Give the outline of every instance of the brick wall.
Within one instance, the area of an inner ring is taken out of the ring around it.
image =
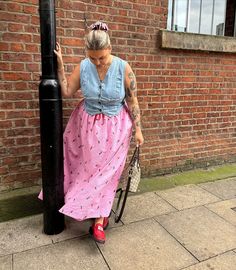
[[[65,68],[68,75],[84,56],[84,14],[89,24],[99,19],[105,20],[109,24],[113,48],[113,53],[129,61],[137,76],[140,106],[142,110],[142,114],[145,144],[142,148],[142,158],[143,176],[150,176],[226,162],[235,161],[236,147],[236,54],[209,53],[175,50],[159,50],[158,29],[166,27],[166,21],[168,0],[153,1],[149,0],[126,1],[98,0],[93,1],[61,0],[57,2],[57,36],[63,48]],[[0,136],[1,140],[0,149],[0,191],[10,189],[35,185],[40,183],[41,176],[40,167],[40,147],[38,99],[38,88],[40,72],[40,58],[38,0],[18,0],[16,1],[1,1],[0,6],[1,25],[0,60],[1,69],[0,76]],[[80,98],[79,94],[76,98],[64,100],[64,123]]]

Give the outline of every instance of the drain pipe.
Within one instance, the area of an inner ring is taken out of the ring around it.
[[[57,63],[54,51],[56,40],[55,0],[39,0],[40,29],[41,37],[41,50],[42,72],[41,81],[39,87],[40,119],[41,145],[42,180],[43,194],[43,206],[44,210],[43,214],[44,222],[44,226],[43,230],[45,234],[51,235],[61,233],[64,229],[64,216],[57,211],[63,206],[64,202],[63,177],[64,176],[63,167],[63,135],[62,112],[62,103],[60,87],[57,77]]]

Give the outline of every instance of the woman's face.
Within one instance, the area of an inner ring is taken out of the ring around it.
[[[99,50],[89,50],[87,51],[87,55],[90,59],[93,64],[97,66],[95,67],[100,67],[109,64],[111,52],[111,49],[109,48],[105,49]]]

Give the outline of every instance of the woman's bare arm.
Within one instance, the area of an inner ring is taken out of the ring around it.
[[[57,69],[58,78],[61,88],[62,96],[65,97],[71,97],[74,93],[80,89],[80,65],[77,65],[72,73],[68,80],[66,77],[64,69],[62,56],[60,44],[58,43],[56,43],[56,50],[54,50],[54,51],[57,56],[58,70]]]
[[[125,72],[125,85],[126,97],[126,101],[130,111],[132,119],[133,119],[135,130],[135,139],[137,144],[141,145],[144,141],[141,129],[141,118],[139,105],[137,95],[137,90],[136,79],[134,74],[129,64],[127,64]]]

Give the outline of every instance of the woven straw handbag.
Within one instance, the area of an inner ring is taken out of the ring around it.
[[[132,192],[137,192],[137,191],[141,176],[140,160],[139,158],[140,148],[141,147],[137,146],[134,151],[133,155],[129,164],[125,170],[124,171],[121,178],[121,187],[123,191],[126,190],[127,185],[129,180],[130,180],[130,184],[129,191]]]

